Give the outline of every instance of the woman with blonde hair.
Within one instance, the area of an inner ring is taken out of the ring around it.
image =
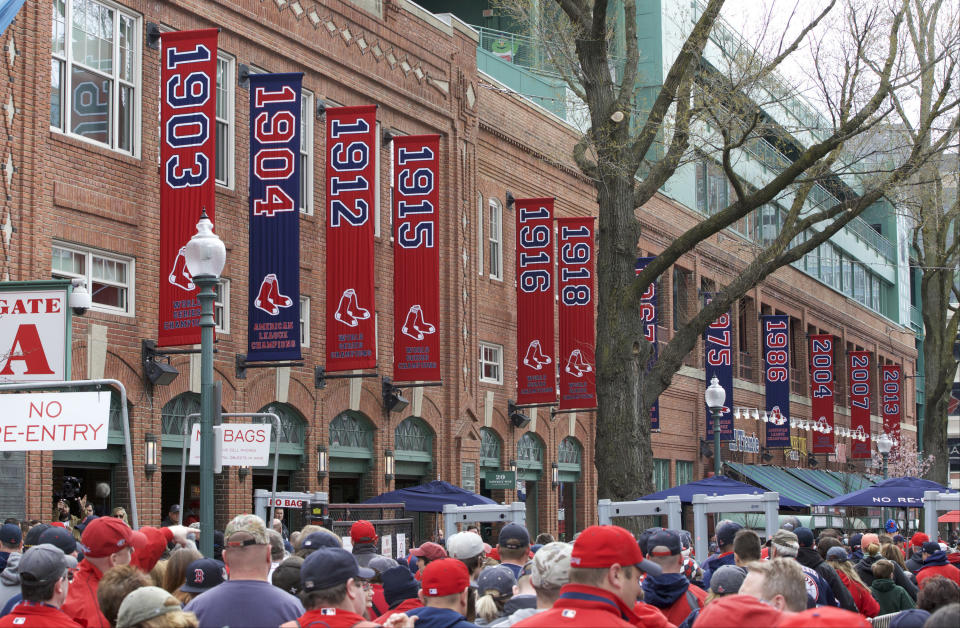
[[[900,548],[894,543],[881,545],[880,554],[884,558],[899,565],[904,571],[908,571],[907,567],[906,567],[904,555]]]
[[[839,578],[849,591],[860,614],[865,617],[875,617],[879,612],[879,605],[872,595],[869,589],[864,583],[858,574],[852,563],[848,562],[846,552],[843,547],[837,546],[829,549],[826,556],[828,564],[833,567]]]
[[[504,616],[504,606],[513,595],[513,590],[517,582],[516,577],[511,569],[503,565],[497,565],[483,570],[477,578],[477,599],[475,605],[476,618],[475,623],[479,626],[485,626]]]
[[[203,557],[201,553],[194,549],[182,548],[178,548],[171,553],[166,565],[162,581],[162,588],[171,594],[175,596],[180,587],[183,586],[186,580],[186,571],[188,566],[193,562]]]
[[[121,506],[117,506],[112,509],[111,517],[120,519],[129,525],[128,515],[125,509]]]

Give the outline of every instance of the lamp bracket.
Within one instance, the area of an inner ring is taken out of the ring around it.
[[[380,376],[376,371],[369,373],[341,373],[327,374],[324,365],[319,365],[315,367],[314,376],[315,389],[324,389],[326,386],[326,380],[332,379],[374,378]]]
[[[590,408],[584,408],[561,410],[563,409],[555,409],[551,410],[551,415],[554,416],[560,414],[572,413],[583,412],[591,412],[596,411],[600,408],[596,407]]]
[[[159,25],[153,22],[147,22],[146,27],[146,43],[149,48],[156,50],[160,50],[160,40],[161,30]]]
[[[172,355],[191,354],[197,354],[201,353],[201,348],[191,349],[157,349],[156,341],[149,339],[142,339],[141,346],[143,359],[155,359],[158,357],[163,357],[168,358]]]
[[[246,379],[246,370],[250,368],[268,368],[291,367],[297,367],[305,365],[303,361],[280,361],[258,362],[248,362],[245,354],[237,354],[235,359],[236,375],[237,379]]]
[[[408,382],[398,383],[392,382],[392,386],[395,388],[405,388],[428,387],[436,387],[444,385],[442,381],[435,381],[433,382]]]

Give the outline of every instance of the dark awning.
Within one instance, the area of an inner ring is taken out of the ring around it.
[[[813,487],[779,467],[766,465],[750,465],[726,461],[725,465],[731,468],[732,470],[769,491],[775,491],[787,497],[808,507],[829,500],[831,496]]]

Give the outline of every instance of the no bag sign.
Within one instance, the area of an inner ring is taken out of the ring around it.
[[[0,394],[0,451],[69,450],[83,450],[106,449],[111,393],[108,391],[24,394]]]

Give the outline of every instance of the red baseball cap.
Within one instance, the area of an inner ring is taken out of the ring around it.
[[[366,520],[358,520],[351,526],[350,531],[351,540],[354,544],[361,543],[376,543],[378,539],[374,525]]]
[[[420,557],[424,557],[431,561],[434,561],[448,557],[446,550],[439,544],[431,542],[425,542],[419,547],[411,550],[410,552],[413,556]]]
[[[134,531],[120,519],[112,517],[99,517],[90,522],[82,532],[81,543],[86,547],[84,554],[89,557],[95,558],[106,557],[133,545],[134,537]]]
[[[713,628],[740,628],[744,626],[776,626],[783,613],[751,596],[740,594],[734,594],[721,597],[703,607],[697,619],[697,625],[709,626]]]
[[[431,562],[424,568],[421,581],[423,595],[427,597],[441,597],[461,593],[470,586],[470,577],[466,566],[461,560],[448,558],[442,558]]]
[[[662,574],[659,565],[645,560],[637,541],[629,531],[621,527],[612,525],[594,525],[583,530],[574,542],[570,563],[572,568],[607,568],[615,564],[636,566],[643,571],[655,575]]]
[[[922,545],[930,540],[928,535],[922,532],[917,532],[911,537],[910,544],[911,546],[922,547]]]
[[[870,628],[871,624],[860,614],[838,608],[825,606],[810,609],[797,613],[784,613],[777,628]]]

